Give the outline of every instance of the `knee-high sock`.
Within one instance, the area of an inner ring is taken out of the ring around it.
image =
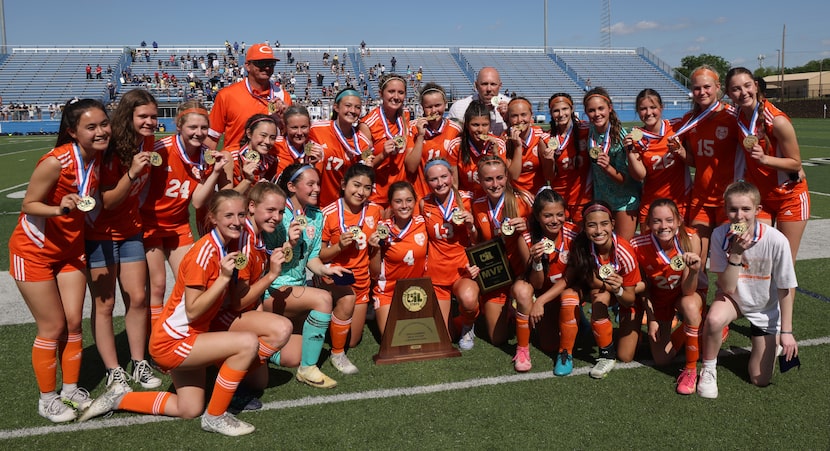
[[[697,362],[700,356],[699,343],[699,327],[684,325],[686,340],[686,349],[685,353],[686,357],[686,368],[691,368],[693,369],[697,367]]]
[[[237,370],[230,368],[225,362],[221,367],[215,383],[212,395],[207,407],[207,412],[209,415],[218,416],[222,414],[226,411],[239,384],[246,375],[247,370]]]
[[[345,348],[351,327],[352,319],[342,320],[333,315],[331,316],[330,333],[332,349],[331,350],[332,354],[339,354],[345,352]]]
[[[82,332],[68,334],[66,342],[61,342],[59,346],[59,351],[61,362],[62,378],[63,384],[77,384],[80,374],[83,347],[82,340]]]
[[[578,332],[577,316],[579,307],[579,297],[575,294],[566,294],[561,296],[560,315],[559,321],[560,331],[560,351],[565,350],[568,354],[572,354]]]
[[[601,348],[605,348],[611,345],[613,340],[613,326],[609,318],[602,318],[591,322],[593,332],[597,345]]]
[[[316,365],[321,352],[327,328],[328,329],[331,318],[331,314],[320,312],[312,309],[307,317],[303,327],[302,338],[301,365],[306,366]]]
[[[125,394],[116,409],[139,413],[157,415],[165,415],[165,408],[168,401],[172,394],[168,392],[130,392]]]
[[[516,327],[517,347],[529,347],[530,331],[528,316],[522,313],[516,312]]]
[[[32,364],[40,392],[45,393],[53,392],[56,390],[57,368],[57,355],[58,341],[37,336],[34,341],[32,349]]]

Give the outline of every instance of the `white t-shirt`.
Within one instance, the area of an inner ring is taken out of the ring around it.
[[[776,229],[759,222],[761,238],[751,247],[743,252],[742,257],[743,266],[740,271],[736,292],[734,299],[743,314],[766,311],[777,307],[779,299],[777,290],[798,287],[789,244],[785,236]],[[710,271],[718,273],[724,272],[728,266],[727,253],[723,249],[724,238],[729,230],[729,223],[716,228],[712,234],[710,252]]]
[[[479,93],[474,94],[454,102],[448,113],[448,118],[456,121],[463,126],[465,113],[467,109],[474,99],[479,99]],[[495,108],[490,110],[490,116],[491,122],[490,129],[491,133],[497,136],[501,136],[508,127],[505,121]]]

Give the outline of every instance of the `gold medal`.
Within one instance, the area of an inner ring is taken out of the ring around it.
[[[490,138],[488,134],[481,134],[477,136],[480,141],[487,142],[489,139]]]
[[[464,216],[463,211],[456,207],[453,211],[451,220],[453,224],[457,225],[461,225],[463,224],[465,220]]]
[[[213,165],[216,161],[216,157],[213,155],[213,151],[211,150],[206,150],[203,155],[203,158],[205,162],[209,165]]]
[[[377,233],[379,239],[381,240],[385,240],[389,237],[390,231],[388,227],[384,224],[379,224],[381,225],[378,225],[376,233]]]
[[[677,255],[672,258],[670,262],[670,266],[673,270],[678,271],[683,270],[686,266],[686,265],[683,259],[680,255]]]
[[[744,147],[747,151],[751,151],[754,146],[759,143],[759,139],[757,136],[753,135],[749,135],[744,138],[742,143]]]
[[[547,238],[542,239],[543,251],[544,255],[549,255],[553,254],[556,250],[555,243],[554,241]]]
[[[594,146],[589,149],[589,155],[591,159],[596,160],[600,154],[601,152],[601,147],[597,146]]]
[[[246,267],[248,263],[248,259],[244,254],[240,252],[234,259],[234,266],[237,270],[241,270],[245,268]]]
[[[269,115],[270,114],[272,114],[276,113],[277,110],[275,101],[269,101],[267,106]]]
[[[248,150],[248,151],[244,156],[245,159],[250,162],[258,163],[261,159],[261,155],[256,151],[252,150]]]
[[[302,227],[306,227],[308,224],[308,220],[306,216],[304,215],[297,215],[294,220]]]
[[[284,259],[286,263],[291,262],[293,258],[293,249],[290,247],[284,247],[283,249]]]
[[[500,228],[503,235],[508,236],[509,236],[513,235],[515,231],[515,227],[509,223],[509,218],[506,218],[502,223]]]
[[[152,151],[154,152],[150,152],[150,156],[149,161],[152,166],[157,167],[162,165],[163,164],[163,160],[161,156],[158,152]]]
[[[353,236],[354,239],[358,239],[361,235],[362,231],[360,227],[355,225],[356,226],[350,226],[349,231]]]
[[[310,141],[309,141],[305,143],[304,148],[304,153],[310,153],[313,149],[313,143]]]
[[[748,225],[744,222],[739,222],[737,223],[732,223],[730,226],[730,230],[733,234],[738,235],[740,235],[744,233],[748,230]]]
[[[367,161],[373,154],[373,149],[371,148],[366,148],[361,151],[361,158],[363,161]]]
[[[605,280],[613,274],[617,273],[611,264],[604,264],[598,268],[598,273],[599,277],[601,280]]]
[[[496,95],[492,97],[490,102],[493,107],[497,108],[500,104],[501,100],[501,96],[500,95]]]
[[[559,139],[555,136],[548,140],[546,144],[548,148],[554,151],[558,150],[560,146]]]
[[[89,196],[82,196],[76,204],[77,209],[83,212],[88,212],[94,209],[96,205],[96,201],[93,197]]]
[[[396,148],[400,149],[404,147],[406,143],[406,138],[402,135],[396,135],[393,139]]]
[[[520,132],[522,132],[527,129],[527,124],[521,123],[520,123],[512,126],[511,128]]]
[[[634,142],[637,142],[643,139],[643,132],[638,128],[633,128],[630,132],[629,134],[631,138]]]

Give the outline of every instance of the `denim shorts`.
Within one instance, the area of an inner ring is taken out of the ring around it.
[[[87,264],[89,268],[98,268],[115,265],[117,263],[127,263],[144,261],[146,260],[142,238],[142,232],[135,235],[124,240],[116,241],[110,240],[90,241],[86,241]]]

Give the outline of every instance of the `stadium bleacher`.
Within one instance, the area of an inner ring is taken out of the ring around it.
[[[368,93],[371,100],[377,100],[377,80],[368,78],[369,69],[382,63],[391,73],[391,58],[396,58],[396,72],[408,78],[407,67],[413,75],[422,67],[422,83],[433,81],[445,87],[451,100],[472,94],[475,74],[484,66],[493,66],[500,72],[504,90],[531,99],[537,113],[547,114],[545,102],[553,92],[566,92],[574,96],[576,111],[581,111],[581,95],[592,86],[604,86],[614,98],[616,109],[634,111],[633,99],[642,88],[649,87],[661,93],[665,102],[679,110],[689,108],[689,91],[669,75],[670,68],[644,49],[578,49],[442,47],[373,47],[363,54],[357,46],[284,46],[274,49],[279,59],[274,73],[280,73],[285,89],[291,76],[295,76],[294,96],[300,103],[313,102],[317,104],[331,102],[317,83],[317,73],[324,75],[323,86],[328,87],[339,77],[340,88],[345,86],[347,75],[352,77],[356,85],[361,71],[369,84]],[[215,54],[224,73],[230,74],[233,64],[244,65],[243,55],[228,59],[225,46],[182,47],[178,46],[159,47],[157,51],[149,50],[149,62],[145,59],[142,48],[133,62],[129,48],[113,47],[92,48],[74,47],[34,48],[28,47],[14,48],[9,55],[0,55],[0,91],[4,104],[23,103],[44,106],[54,103],[62,104],[71,97],[89,97],[107,101],[107,78],[87,80],[84,71],[87,64],[113,67],[112,81],[120,94],[138,87],[149,88],[162,104],[174,105],[192,94],[186,83],[187,74],[191,69],[203,83],[212,78],[221,87],[234,81],[231,77],[218,77],[216,72],[207,77],[197,58]],[[153,77],[156,72],[165,72],[178,78],[181,89],[149,83],[133,83],[132,78],[121,81],[121,71],[126,70],[133,75]],[[196,59],[196,66],[192,68],[181,64],[180,57],[187,54]],[[330,70],[335,54],[345,70],[338,75]],[[308,63],[308,71],[297,72],[297,63]],[[412,84],[409,99],[416,99],[417,87]],[[323,60],[324,52],[331,55],[327,65]],[[305,94],[309,77],[311,81],[307,100]],[[209,100],[209,88],[200,95]],[[288,61],[288,52],[292,53],[293,61]],[[170,64],[171,54],[176,61]]]

